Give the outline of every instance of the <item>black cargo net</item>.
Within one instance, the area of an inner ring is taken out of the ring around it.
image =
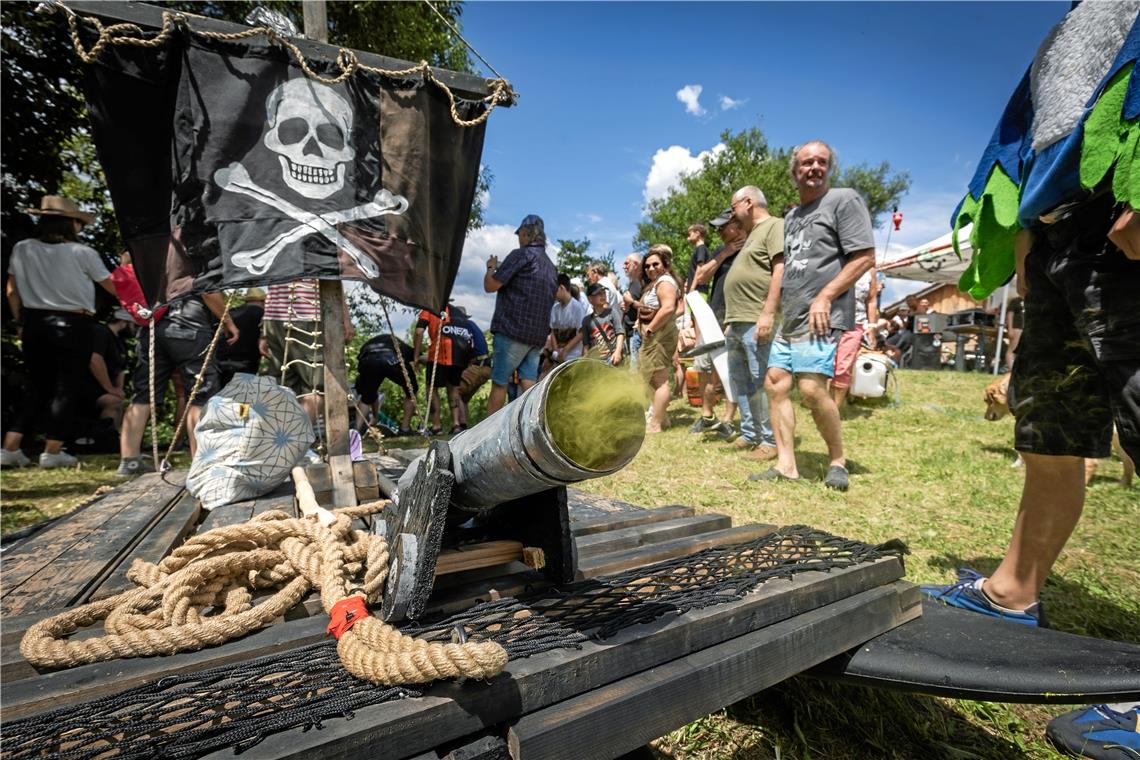
[[[243,752],[270,734],[292,728],[319,728],[325,718],[351,718],[355,709],[392,700],[420,696],[420,692],[405,688],[376,686],[353,678],[340,664],[332,639],[277,654],[196,673],[172,676],[109,696],[3,725],[3,758],[173,758],[196,757],[228,746]],[[741,598],[764,582],[809,571],[827,571],[870,562],[894,552],[795,525],[747,543],[714,548],[651,565],[526,596],[482,603],[435,624],[401,627],[405,633],[433,640],[493,640],[503,645],[512,660],[560,648],[577,648],[589,638],[606,638],[629,626]]]

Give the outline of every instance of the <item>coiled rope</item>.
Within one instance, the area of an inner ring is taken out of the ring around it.
[[[162,15],[162,26],[155,36],[146,38],[144,30],[135,24],[127,23],[104,25],[98,18],[87,16],[81,17],[60,2],[41,4],[45,10],[62,12],[66,15],[74,48],[83,63],[93,64],[109,44],[153,48],[162,47],[178,28],[200,37],[223,41],[235,41],[263,35],[269,44],[279,46],[288,51],[308,77],[328,85],[343,83],[359,69],[390,78],[405,78],[418,75],[438,88],[447,96],[453,121],[461,127],[475,127],[485,122],[497,105],[510,103],[516,96],[509,82],[501,77],[486,82],[490,92],[481,102],[487,107],[474,119],[463,119],[459,114],[457,97],[447,85],[434,76],[431,67],[426,60],[405,69],[389,70],[360,63],[352,50],[340,48],[334,61],[340,73],[329,78],[313,70],[298,46],[268,26],[253,27],[239,32],[227,33],[196,29],[191,25],[189,15],[180,12],[164,11]],[[85,48],[80,37],[79,22],[89,25],[99,36],[89,49]]]
[[[322,607],[332,618],[329,631],[338,636],[337,651],[347,670],[358,678],[380,685],[418,684],[451,677],[486,679],[499,673],[507,662],[507,652],[496,642],[441,643],[415,639],[367,613],[364,605],[379,600],[387,575],[389,551],[385,538],[351,528],[352,519],[383,510],[387,500],[326,512],[325,526],[316,515],[294,518],[281,511],[267,512],[244,524],[221,527],[193,537],[156,565],[136,559],[127,575],[139,588],[67,611],[33,625],[21,640],[20,652],[27,661],[39,667],[70,667],[116,658],[173,654],[218,645],[266,626],[301,601],[310,590],[319,588]],[[78,640],[65,639],[77,630],[103,620],[105,635]],[[270,597],[253,605],[253,592],[274,590]]]

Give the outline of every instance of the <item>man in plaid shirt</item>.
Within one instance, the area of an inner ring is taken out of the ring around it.
[[[519,246],[500,264],[494,255],[488,259],[484,282],[484,291],[498,293],[491,325],[493,339],[492,386],[487,407],[488,415],[498,411],[506,402],[508,384],[514,371],[518,370],[521,387],[525,390],[535,384],[538,378],[540,353],[549,333],[549,320],[557,286],[557,272],[545,249],[546,240],[543,219],[533,214],[525,217],[517,230]]]

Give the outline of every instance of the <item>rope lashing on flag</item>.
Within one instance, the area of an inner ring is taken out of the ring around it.
[[[221,527],[193,537],[156,565],[136,559],[127,575],[138,587],[113,597],[71,609],[32,625],[21,641],[20,652],[28,662],[40,667],[70,667],[118,658],[167,655],[218,645],[269,625],[303,599],[313,589],[319,589],[322,607],[331,617],[330,631],[337,635],[337,652],[346,669],[359,679],[382,685],[418,684],[451,677],[485,679],[500,673],[508,659],[507,651],[496,641],[434,642],[413,638],[375,617],[360,614],[360,607],[380,600],[388,573],[389,548],[384,538],[351,527],[353,519],[379,512],[390,502],[384,500],[332,511],[335,521],[323,526],[316,515],[294,519],[282,511],[269,511],[244,524]],[[104,636],[67,641],[78,629],[103,621]],[[254,606],[252,592],[273,590],[273,594]]]
[[[85,64],[93,64],[110,44],[150,48],[162,47],[178,27],[198,37],[222,41],[234,41],[264,36],[269,44],[279,46],[288,51],[308,77],[327,85],[340,84],[360,70],[391,78],[407,78],[418,75],[438,88],[448,97],[453,122],[462,127],[478,126],[487,120],[496,106],[512,102],[515,94],[509,82],[501,77],[486,82],[490,92],[481,102],[487,107],[482,113],[471,119],[463,119],[458,110],[459,101],[449,86],[435,76],[426,60],[407,68],[391,70],[360,63],[353,50],[340,48],[334,61],[340,73],[330,78],[314,71],[298,46],[269,27],[264,26],[228,33],[197,29],[192,26],[191,15],[179,12],[163,11],[160,31],[150,38],[142,28],[132,23],[105,25],[96,17],[80,16],[61,2],[45,2],[38,7],[46,11],[60,11],[65,14],[76,53]],[[81,21],[95,31],[99,36],[89,49],[84,48],[80,35]]]

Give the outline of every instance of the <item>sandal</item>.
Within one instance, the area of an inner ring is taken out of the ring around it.
[[[772,467],[766,471],[759,473],[755,473],[748,476],[748,480],[753,482],[770,481],[780,481],[797,482],[803,479],[800,477],[792,478],[787,476],[776,468]]]

